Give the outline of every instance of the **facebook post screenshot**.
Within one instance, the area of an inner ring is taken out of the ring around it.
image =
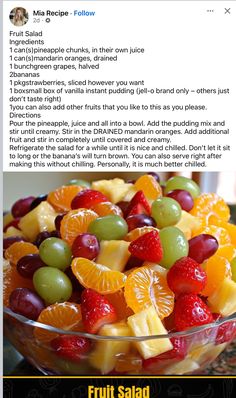
[[[31,398],[153,398],[176,397],[199,398],[217,397],[228,398],[235,396],[236,359],[236,119],[235,39],[236,35],[236,1],[224,0],[203,1],[199,0],[48,0],[3,0],[2,5],[2,187],[3,191],[2,220],[2,319],[3,329],[2,352],[3,397]]]

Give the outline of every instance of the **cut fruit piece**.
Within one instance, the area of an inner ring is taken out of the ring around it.
[[[116,205],[110,202],[100,202],[102,203],[98,203],[90,208],[94,211],[101,217],[109,215],[117,215],[122,217],[123,215],[122,211],[119,206]]]
[[[24,233],[20,230],[12,226],[8,227],[10,228],[7,228],[6,232],[4,234],[4,238],[10,237],[13,236],[18,236],[24,238],[25,238],[25,237]]]
[[[105,295],[105,296],[109,302],[110,303],[112,304],[116,311],[117,316],[117,320],[123,320],[127,318],[132,315],[133,315],[133,313],[132,309],[128,307],[124,296],[124,292],[123,289],[120,290],[114,293]]]
[[[81,318],[82,320],[80,305],[68,302],[61,303],[56,303],[52,305],[47,307],[42,311],[37,320],[37,322],[45,324],[60,329],[67,330],[76,331],[80,324]],[[34,335],[36,339],[42,343],[47,343],[56,338],[59,334],[55,332],[50,332],[49,330],[43,329],[39,327],[35,327],[34,331]]]
[[[139,356],[132,353],[125,354],[127,355],[122,354],[118,356],[117,361],[115,367],[115,371],[120,373],[129,372],[129,374],[135,374],[138,373],[139,375],[142,368],[142,358]]]
[[[174,319],[175,329],[178,331],[183,331],[187,330],[191,328],[211,323],[213,322],[213,317],[211,312],[209,308],[205,303],[198,295],[194,294],[181,294],[177,299],[175,303],[174,314]]]
[[[158,232],[158,229],[154,227],[150,226],[143,226],[145,227],[136,228],[132,230],[126,235],[124,239],[129,242],[131,242],[137,239],[143,235],[149,232],[156,231]]]
[[[75,258],[72,262],[71,266],[73,273],[79,281],[84,287],[92,289],[96,291],[101,294],[106,294],[113,293],[121,289],[124,285],[127,277],[122,273],[118,271],[113,271],[107,267],[84,258]]]
[[[218,256],[219,255],[215,254],[206,261],[205,261],[204,265],[205,271],[207,275],[207,280],[205,288],[202,290],[201,294],[204,296],[208,296],[212,295],[215,291],[215,290],[219,289],[223,281],[226,277],[231,277],[231,268],[230,263],[226,258]]]
[[[97,333],[100,328],[106,324],[113,323],[117,321],[117,317],[115,309],[112,305],[107,299],[106,297],[91,289],[84,289],[81,296],[81,307],[82,319],[84,327],[87,333],[91,333],[93,334]]]
[[[125,183],[124,179],[117,178],[113,178],[115,179],[107,180],[102,180],[96,181],[92,183],[92,189],[97,190],[101,192],[108,197],[108,198],[111,202],[115,204],[123,200],[124,197],[129,191],[133,186],[133,184]]]
[[[189,241],[196,231],[198,231],[202,224],[201,220],[199,218],[192,215],[187,212],[182,210],[181,214],[181,218],[179,222],[174,226],[178,228],[184,233],[184,234],[187,240],[188,239]]]
[[[89,362],[94,368],[99,370],[103,374],[107,374],[115,368],[117,360],[120,356],[128,353],[130,346],[130,342],[126,341],[118,340],[119,337],[131,335],[131,331],[127,323],[123,322],[119,322],[111,325],[104,325],[99,331],[99,335],[108,337],[109,336],[113,336],[117,337],[117,341],[108,340],[100,341],[96,342],[94,351],[90,354],[89,358]]]
[[[4,255],[5,257],[11,264],[16,265],[21,258],[29,254],[38,254],[39,252],[38,247],[33,244],[29,242],[19,241],[21,242],[16,242],[14,243],[5,250],[5,254]]]
[[[195,361],[189,358],[187,358],[170,366],[165,368],[163,374],[168,375],[182,375],[190,373],[199,369],[199,364]]]
[[[86,188],[76,185],[65,185],[67,186],[62,186],[57,189],[56,190],[49,193],[47,197],[47,200],[53,207],[57,212],[65,212],[71,210],[71,203],[74,197],[81,191]]]
[[[201,217],[209,219],[210,216],[215,216],[227,222],[229,220],[230,216],[230,211],[228,206],[223,199],[216,194],[214,193],[204,193],[197,197],[194,201],[194,206],[192,210],[189,212],[194,216]]]
[[[146,174],[138,178],[135,183],[134,186],[137,190],[142,190],[144,194],[147,199],[154,200],[162,196],[162,191],[161,187],[154,177]]]
[[[96,260],[97,263],[106,266],[112,270],[121,272],[123,271],[128,260],[131,254],[130,253],[128,249],[129,247],[129,242],[128,242],[121,240],[112,240],[110,241],[101,241],[99,254]]]
[[[222,228],[226,229],[231,239],[231,243],[236,246],[236,225],[229,223],[215,216],[210,216],[208,221],[209,223]]]
[[[146,336],[144,337],[155,335],[164,335],[168,334],[161,321],[153,305],[138,313],[133,315],[128,318],[128,324],[134,336]],[[172,349],[173,346],[169,338],[165,337],[160,339],[146,340],[134,343],[143,358],[146,359],[154,357]]]
[[[43,200],[38,206],[28,213],[23,217],[21,219],[19,223],[19,227],[23,232],[24,234],[29,240],[34,241],[39,233],[45,231],[51,232],[51,231],[55,230],[55,226],[54,221],[57,215],[57,214],[51,205],[47,202]]]
[[[33,290],[34,290],[34,288],[32,280],[22,277],[18,272],[15,266],[11,265],[8,264],[10,263],[6,260],[4,261],[3,282],[3,304],[8,307],[9,307],[9,298],[12,291],[18,288],[27,288]]]
[[[99,216],[93,211],[89,209],[85,209],[81,208],[81,209],[72,210],[67,213],[63,218],[61,221],[60,230],[61,235],[62,239],[66,241],[70,246],[72,245],[75,239],[79,234],[87,232],[89,224]]]
[[[154,262],[158,262],[162,259],[163,255],[163,251],[161,242],[159,234],[157,231],[152,231],[143,235],[137,239],[131,242],[129,246],[129,250],[132,255],[142,260],[147,261]]]
[[[155,271],[166,279],[167,274],[168,270],[165,268],[156,263],[151,262],[147,262],[145,261],[142,265],[143,267],[147,267],[153,269],[151,270]]]
[[[219,289],[214,291],[208,298],[208,303],[210,308],[212,312],[216,313],[220,313],[223,316],[229,316],[236,312],[236,283],[230,279],[229,278],[225,278],[222,282],[220,287]]]
[[[153,305],[157,313],[161,319],[165,318],[173,311],[174,305],[174,296],[173,292],[169,288],[167,282],[164,276],[157,271],[155,271],[149,267],[141,267],[136,269],[129,275],[125,284],[125,296],[127,304],[136,314],[140,311]]]

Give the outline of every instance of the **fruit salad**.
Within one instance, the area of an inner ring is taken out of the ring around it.
[[[5,310],[5,334],[25,357],[46,374],[185,374],[198,373],[221,352],[236,335],[236,228],[230,221],[230,211],[225,201],[214,193],[201,193],[198,185],[191,179],[180,176],[173,177],[164,183],[160,181],[158,174],[152,172],[141,176],[134,181],[128,181],[118,178],[89,182],[75,179],[43,196],[35,197],[31,196],[17,200],[9,213],[4,216],[3,264],[4,270],[3,294]]]

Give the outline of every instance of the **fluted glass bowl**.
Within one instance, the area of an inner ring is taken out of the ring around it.
[[[20,353],[34,366],[45,375],[167,375],[200,374],[217,357],[236,336],[236,313],[227,318],[223,318],[216,322],[186,331],[148,337],[107,337],[77,332],[67,331],[59,329],[30,320],[13,312],[9,308],[4,308],[4,332],[7,338]],[[75,360],[71,360],[60,355],[53,350],[50,344],[37,340],[35,336],[37,328],[45,329],[53,338],[62,335],[70,335],[87,338],[90,342],[91,347],[88,353]],[[151,340],[160,345],[168,338],[184,340],[185,355],[171,355],[145,360],[141,357],[136,347],[137,342],[147,342]]]

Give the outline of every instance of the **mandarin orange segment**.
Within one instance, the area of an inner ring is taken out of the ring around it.
[[[161,196],[162,196],[162,191],[161,187],[153,176],[149,175],[146,174],[138,178],[134,185],[134,187],[138,190],[142,190],[147,199],[154,200]]]
[[[29,254],[38,254],[39,251],[37,247],[33,244],[29,242],[19,241],[21,242],[16,242],[6,249],[4,255],[5,257],[11,264],[16,265],[20,258],[21,258]]]
[[[219,218],[214,216],[210,216],[208,222],[210,223],[208,224],[213,224],[213,225],[221,227],[227,230],[231,239],[231,243],[234,245],[236,245],[236,225],[229,223]]]
[[[98,217],[97,213],[89,209],[79,208],[81,209],[72,210],[67,213],[63,218],[61,222],[60,231],[62,239],[64,240],[71,246],[76,237],[81,233],[83,233],[87,232],[89,224]]]
[[[113,271],[107,267],[89,260],[81,257],[82,258],[75,258],[72,262],[71,266],[74,274],[81,284],[86,288],[90,288],[96,291],[101,294],[105,294],[114,293],[121,289],[125,285],[126,275],[121,272],[117,271]]]
[[[129,275],[125,284],[125,288],[124,292],[127,304],[135,313],[139,312],[153,305],[155,308],[161,320],[162,319],[168,316],[172,313],[174,306],[174,294],[169,288],[165,277],[159,273],[155,271],[149,267],[141,267],[136,269]]]
[[[33,290],[34,290],[34,288],[33,283],[31,279],[27,279],[21,276],[18,272],[16,267],[12,265],[10,265],[4,268],[3,279],[3,302],[5,306],[9,306],[9,297],[12,291],[16,289],[17,288],[27,288]]]
[[[154,227],[150,226],[143,226],[145,227],[136,228],[132,230],[125,236],[124,240],[130,242],[137,239],[141,236],[145,234],[154,230],[158,231],[158,229]]]
[[[48,194],[47,201],[53,206],[56,211],[61,212],[65,212],[71,210],[71,203],[73,199],[81,190],[85,189],[84,187],[76,185],[70,185],[66,186],[62,186],[53,191]]]
[[[60,329],[68,331],[69,330],[73,331],[77,329],[82,319],[81,314],[80,305],[78,304],[67,302],[62,303],[56,303],[52,305],[45,308],[40,314],[37,320],[37,322],[54,327]],[[50,330],[39,328],[41,327],[35,327],[34,332],[35,338],[42,343],[47,343],[58,336],[58,333],[49,331]]]
[[[217,255],[222,256],[220,257],[224,257],[229,261],[231,261],[235,256],[236,258],[236,249],[234,245],[231,244],[220,247],[217,251]]]
[[[205,287],[201,294],[205,296],[210,296],[214,291],[218,289],[223,281],[225,277],[231,277],[231,270],[230,263],[227,259],[216,254],[215,254],[207,260],[204,264],[204,268],[207,275],[207,282]]]
[[[116,205],[110,202],[102,202],[94,205],[91,209],[94,211],[101,217],[109,215],[117,215],[122,217],[123,215],[122,211],[119,206]]]
[[[112,304],[116,311],[117,316],[117,320],[119,321],[129,317],[129,316],[133,315],[133,311],[128,307],[124,296],[124,292],[123,289],[114,293],[105,295],[105,296],[111,304]]]
[[[194,201],[194,206],[190,212],[193,216],[202,217],[206,217],[207,219],[211,216],[215,216],[225,221],[228,221],[230,217],[230,211],[228,206],[224,200],[216,194],[214,193],[205,193],[197,197]]]

